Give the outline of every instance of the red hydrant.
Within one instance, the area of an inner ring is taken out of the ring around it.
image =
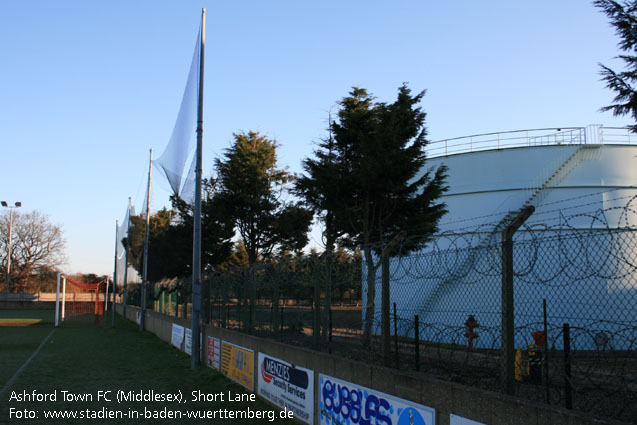
[[[473,315],[469,315],[468,319],[466,320],[465,325],[467,332],[463,335],[468,338],[468,345],[470,349],[473,348],[473,343],[475,338],[478,338],[478,334],[475,330],[475,328],[479,327],[479,322],[475,319]]]

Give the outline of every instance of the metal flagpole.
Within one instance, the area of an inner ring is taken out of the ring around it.
[[[107,276],[106,279],[105,284],[105,288],[104,299],[105,297],[104,304],[104,313],[106,313],[108,309],[108,296],[109,284],[109,280]]]
[[[203,116],[204,72],[205,23],[205,7],[202,12],[200,55],[199,87],[198,104],[196,161],[195,194],[194,206],[193,245],[193,265],[192,288],[192,334],[191,367],[194,368],[200,364],[200,329],[199,325],[201,306],[201,208],[202,160]]]
[[[146,217],[144,243],[143,260],[142,285],[141,316],[140,319],[140,331],[145,330],[145,320],[146,308],[148,293],[147,295],[148,287],[147,274],[149,235],[150,200],[151,192],[152,162],[152,155],[153,151],[151,147],[150,152],[149,168],[148,177],[148,181],[146,205]]]
[[[129,204],[127,216],[128,216],[127,233],[126,237],[127,243],[125,249],[124,279],[123,284],[123,298],[122,303],[123,307],[123,311],[122,315],[124,319],[126,319],[127,295],[127,288],[128,266],[128,259],[130,244],[130,223],[131,219],[130,217],[132,201],[130,196],[129,198]]]
[[[112,322],[111,324],[114,328],[115,306],[116,300],[117,278],[117,250],[119,241],[118,240],[118,222],[116,219],[115,245],[114,266],[113,278],[112,301]]]

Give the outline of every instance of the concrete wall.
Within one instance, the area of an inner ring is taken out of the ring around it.
[[[277,342],[226,329],[210,326],[202,326],[202,365],[207,357],[207,337],[211,336],[255,351],[255,381],[258,372],[257,351],[282,359],[297,366],[315,370],[315,424],[319,424],[318,391],[318,374],[325,374],[436,409],[436,425],[450,425],[450,413],[490,425],[578,425],[623,424],[617,421],[591,418],[586,414],[524,400],[485,390],[439,380],[421,375],[416,376],[407,372],[350,360],[328,354]],[[188,328],[192,325],[190,319],[182,319],[148,311],[145,318],[147,331],[155,333],[160,339],[170,343],[173,322]],[[129,320],[135,321],[138,308],[128,306],[126,315]],[[117,305],[117,311],[121,314],[121,305]]]

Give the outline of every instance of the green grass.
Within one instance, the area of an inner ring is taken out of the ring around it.
[[[42,321],[36,325],[24,327],[16,327],[0,326],[0,366],[0,388],[2,388],[5,384],[22,365],[30,357],[53,327],[54,310],[8,310],[4,309],[0,311],[0,319],[42,319]],[[2,423],[2,417],[0,417],[0,423]]]
[[[55,310],[41,309],[26,310],[10,309],[0,309],[0,319],[41,319],[40,323],[53,324],[55,315]]]
[[[138,326],[117,316],[115,328],[110,328],[110,314],[106,315],[104,328],[94,326],[91,319],[85,316],[70,319],[56,330],[40,352],[16,380],[11,388],[0,396],[0,423],[59,424],[100,423],[117,424],[166,423],[178,424],[219,423],[270,423],[268,419],[185,419],[156,420],[148,419],[72,419],[44,420],[43,410],[100,410],[104,408],[126,412],[131,409],[143,412],[144,408],[159,410],[214,410],[225,409],[238,411],[275,410],[278,419],[278,410],[258,399],[254,402],[242,401],[191,402],[191,392],[197,390],[204,393],[217,394],[222,392],[226,398],[229,390],[236,400],[236,394],[250,394],[242,387],[233,383],[219,373],[204,366],[193,370],[190,366],[191,360],[189,356],[147,332],[139,332]],[[51,326],[32,326],[19,328],[0,328],[0,362],[3,366],[0,370],[0,389],[4,386],[10,377],[31,354],[52,328]],[[183,404],[164,402],[126,402],[120,405],[114,400],[110,402],[97,401],[97,393],[101,391],[112,391],[111,398],[117,390],[136,391],[153,390],[157,393],[175,393],[180,391],[188,401]],[[57,392],[57,402],[25,402],[9,401],[12,391],[32,393],[35,389],[40,394]],[[37,411],[38,419],[32,420],[9,419],[10,407]],[[68,402],[61,400],[63,390],[75,394],[92,394],[94,401]],[[284,422],[277,419],[274,423]]]

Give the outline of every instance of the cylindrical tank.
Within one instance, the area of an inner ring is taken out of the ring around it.
[[[632,332],[637,314],[637,214],[637,144],[637,138],[623,129],[608,129],[597,125],[584,128],[554,129],[489,134],[438,142],[431,145],[425,171],[443,165],[448,167],[448,190],[440,200],[447,204],[448,213],[441,221],[439,234],[422,250],[401,258],[391,259],[391,301],[396,303],[399,317],[409,319],[418,314],[430,339],[442,342],[466,343],[458,331],[471,314],[480,322],[480,336],[474,346],[499,346],[501,318],[501,232],[522,207],[532,204],[536,210],[514,236],[514,286],[516,345],[529,341],[531,332],[541,329],[543,321],[543,300],[547,301],[548,324],[556,329],[566,323],[593,336],[578,339],[579,349],[595,349],[596,340],[618,349],[635,337],[623,338],[623,333]],[[375,314],[380,324],[380,269],[376,278]],[[363,265],[363,301],[366,296],[366,267]]]

